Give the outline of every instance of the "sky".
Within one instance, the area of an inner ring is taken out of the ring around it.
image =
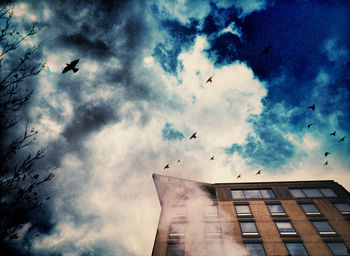
[[[28,0],[14,2],[14,19],[23,30],[34,21],[42,28],[38,34],[25,40],[21,47],[37,46],[37,58],[46,62],[45,70],[28,81],[28,85],[35,90],[22,115],[23,120],[28,119],[39,133],[33,149],[42,145],[47,147],[46,154],[39,165],[43,172],[55,167],[55,178],[40,188],[52,198],[32,213],[31,221],[23,225],[20,238],[14,242],[19,253],[30,255],[109,255],[143,256],[151,254],[161,209],[152,178],[153,173],[210,183],[304,180],[334,180],[350,190],[350,62],[350,1],[300,1],[230,0],[197,1],[192,0],[108,1],[49,1]],[[78,72],[61,74],[65,64],[79,58]],[[195,131],[198,138],[189,139]],[[325,151],[332,153],[325,158]],[[315,104],[315,110],[307,108]],[[206,82],[212,75],[212,82]],[[336,130],[336,136],[329,135]]]

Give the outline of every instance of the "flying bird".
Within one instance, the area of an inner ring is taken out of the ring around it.
[[[236,179],[241,178],[241,174],[239,174]]]
[[[66,62],[66,67],[63,69],[62,74],[67,72],[71,70],[74,72],[72,73],[75,73],[80,69],[76,68],[77,63],[78,65],[79,59],[77,59],[68,64]]]
[[[259,169],[257,173],[256,174],[256,175],[260,175],[262,170],[263,169]]]
[[[325,152],[324,155],[326,157],[330,154],[332,153],[328,152]]]
[[[340,142],[344,141],[347,136],[345,136],[338,141]]]
[[[179,160],[181,159],[177,160],[177,163],[180,163],[181,160]]]
[[[167,164],[164,168],[164,169],[168,169],[169,168],[169,164]]]
[[[210,160],[214,160],[214,156],[213,155],[210,159]]]
[[[308,128],[310,128],[313,124],[311,122],[309,125],[308,123]]]
[[[272,45],[270,45],[265,48],[264,49],[262,52],[262,54],[268,54],[270,50],[272,47]]]
[[[306,107],[312,109],[313,112],[315,109],[315,104],[314,104],[311,106]]]
[[[212,80],[213,76],[211,76],[207,79],[206,84],[214,82]]]
[[[190,141],[192,139],[196,139],[197,138],[196,135],[197,132],[196,132],[190,137]]]
[[[328,161],[327,160],[324,164],[325,165],[323,166],[328,165]]]
[[[336,131],[332,132],[334,133],[330,133],[331,136],[335,136],[336,135]]]

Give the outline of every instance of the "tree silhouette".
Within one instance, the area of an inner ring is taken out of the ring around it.
[[[0,238],[1,244],[19,238],[19,233],[20,225],[28,221],[28,213],[33,209],[40,205],[45,197],[37,187],[55,177],[53,173],[40,171],[36,168],[36,164],[43,156],[45,148],[43,147],[32,152],[31,145],[38,135],[38,131],[30,127],[28,120],[20,134],[19,132],[22,122],[20,116],[25,106],[29,101],[33,91],[26,89],[25,82],[28,78],[38,75],[45,66],[42,62],[35,61],[36,48],[26,48],[22,45],[25,39],[34,35],[39,31],[38,26],[34,23],[24,34],[18,27],[13,20],[13,6],[10,0],[9,2],[0,4],[0,50],[0,155]]]

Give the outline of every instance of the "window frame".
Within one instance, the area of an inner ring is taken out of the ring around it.
[[[234,207],[236,212],[236,216],[240,218],[243,218],[241,217],[246,218],[253,217],[250,206],[248,202],[244,202],[246,203],[234,203]],[[249,213],[240,213],[237,211],[237,207],[241,207],[239,206],[247,206],[249,210]]]
[[[253,237],[255,238],[259,238],[261,237],[259,231],[255,222],[255,220],[239,220],[239,224],[241,232],[242,237],[245,238]],[[249,223],[254,224],[256,232],[243,232],[243,229],[241,224],[243,224],[244,223]]]
[[[336,205],[337,204],[345,204],[349,206],[350,207],[350,203],[346,202],[342,202],[338,201],[339,202],[332,202],[334,207],[338,210],[338,213],[339,211],[342,215],[347,216],[349,216],[350,214],[350,208],[349,210],[349,211],[343,211],[339,209]]]
[[[169,232],[169,236],[167,237],[172,238],[184,238],[186,234],[186,223],[184,222],[174,222],[170,223]],[[175,225],[180,225],[180,224],[184,226],[184,232],[182,233],[172,233],[172,226]]]
[[[219,218],[219,212],[217,204],[211,204],[213,205],[208,205],[204,206],[204,217],[207,218]],[[210,206],[212,209],[214,206],[216,210],[215,213],[213,213],[209,211],[206,210],[209,209]]]
[[[338,194],[330,187],[289,187],[288,189],[293,198],[337,198],[338,196]],[[317,190],[317,192],[322,196],[308,196],[304,189],[307,190]],[[321,191],[326,189],[328,189],[336,196],[327,196],[325,192],[323,192]],[[300,192],[304,196],[295,196],[292,192],[292,190],[296,190]]]
[[[280,237],[299,237],[299,236],[293,224],[290,220],[283,220],[279,219],[274,221],[277,229],[280,235]],[[293,232],[287,231],[281,231],[280,228],[279,228],[277,223],[288,223],[290,224],[292,229],[294,230]]]
[[[310,201],[302,201],[297,203],[299,204],[299,205],[301,209],[302,209],[306,216],[311,217],[315,216],[320,217],[318,216],[323,216],[322,214],[314,202]],[[301,206],[303,205],[313,205],[317,211],[318,212],[308,212]]]
[[[279,202],[265,202],[266,205],[270,213],[271,217],[286,217],[288,216],[285,211],[281,203]],[[270,205],[278,205],[282,208],[283,212],[271,212]]]
[[[170,254],[169,253],[169,246],[173,246],[173,245],[177,246],[181,246],[183,248],[179,249],[183,251],[179,253],[183,253],[180,255],[183,256],[185,255],[185,243],[181,242],[169,242],[167,243],[166,256],[176,256],[178,255]]]
[[[337,256],[344,256],[344,254],[335,254],[335,253],[331,248],[329,245],[329,243],[338,244],[342,244],[349,253],[347,254],[350,255],[350,248],[345,244],[343,240],[326,240],[324,241],[332,254],[332,255]]]
[[[255,241],[249,240],[247,241],[247,240],[242,242],[244,243],[245,255],[249,256],[250,255],[251,255],[247,249],[246,245],[249,244],[257,244],[261,245],[262,251],[265,253],[262,255],[257,255],[258,256],[264,256],[268,255],[266,253],[265,247],[264,249],[263,241]],[[257,254],[254,254],[254,256],[256,255]]]
[[[289,255],[293,256],[297,256],[295,254],[293,255],[289,249],[287,245],[288,244],[301,244],[306,253],[307,256],[309,256],[310,255],[305,246],[303,242],[301,241],[285,240],[283,242],[289,254]]]
[[[233,200],[238,200],[242,199],[249,200],[257,200],[276,199],[276,195],[273,190],[272,188],[260,188],[242,189],[232,189],[231,187],[230,192],[231,190],[231,196]],[[255,198],[257,197],[247,197],[247,194],[246,196],[245,191],[258,191],[260,196],[261,197]],[[239,192],[244,196],[242,197],[235,197],[234,198],[233,191]],[[267,194],[270,195],[270,194],[274,197],[265,197],[263,196]],[[270,192],[263,193],[260,191],[268,191]]]
[[[314,219],[316,220],[311,220],[312,223],[314,227],[321,237],[322,236],[338,236],[336,232],[333,227],[332,227],[328,221],[329,220],[320,219],[322,220],[318,220]],[[318,227],[316,226],[314,222],[323,222],[327,223],[327,224],[329,227],[331,231],[320,231]]]

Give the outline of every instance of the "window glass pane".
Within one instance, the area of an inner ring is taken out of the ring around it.
[[[320,191],[319,189],[309,188],[304,188],[303,191],[306,195],[306,197],[323,197],[323,195]]]
[[[258,233],[256,226],[254,222],[240,222],[240,226],[241,226],[242,233]]]
[[[245,244],[247,255],[252,256],[264,256],[266,255],[262,244],[260,243],[247,243]]]
[[[247,199],[255,199],[262,198],[262,196],[259,190],[244,190],[244,194]]]
[[[263,198],[270,199],[275,198],[275,196],[272,190],[270,189],[261,189],[260,191],[262,195]]]
[[[242,190],[231,190],[232,197],[235,199],[245,199],[245,197]]]
[[[168,244],[167,252],[167,256],[183,256],[184,254],[184,244]]]
[[[325,197],[337,197],[336,193],[330,188],[322,188],[320,189],[322,193]]]
[[[235,207],[237,215],[251,215],[251,213],[249,205],[235,205]]]
[[[205,228],[205,233],[208,235],[217,235],[221,234],[221,230],[220,223],[212,222],[214,223],[206,223]]]
[[[319,213],[319,211],[313,203],[302,203],[304,204],[300,204],[300,205],[306,214],[307,213]]]
[[[329,247],[333,254],[334,255],[339,255],[343,256],[350,255],[349,249],[346,247],[344,243],[340,242],[327,242],[328,247]]]
[[[273,205],[267,205],[270,212],[270,213],[274,214],[272,213],[284,213],[284,210],[280,204],[275,204]]]
[[[305,196],[305,195],[301,189],[289,189],[291,193],[293,196],[293,197],[298,198],[306,197]]]
[[[308,254],[302,243],[286,243],[286,246],[290,255],[293,256],[308,256]]]
[[[335,206],[340,212],[345,213],[350,213],[350,205],[346,203],[334,203]]]
[[[185,224],[183,223],[172,223],[170,227],[170,235],[184,235],[185,233]]]
[[[277,226],[279,231],[282,232],[295,232],[295,231],[291,223],[289,222],[276,222],[276,226]]]
[[[320,232],[333,232],[333,230],[327,221],[312,221],[312,222],[319,233]]]

